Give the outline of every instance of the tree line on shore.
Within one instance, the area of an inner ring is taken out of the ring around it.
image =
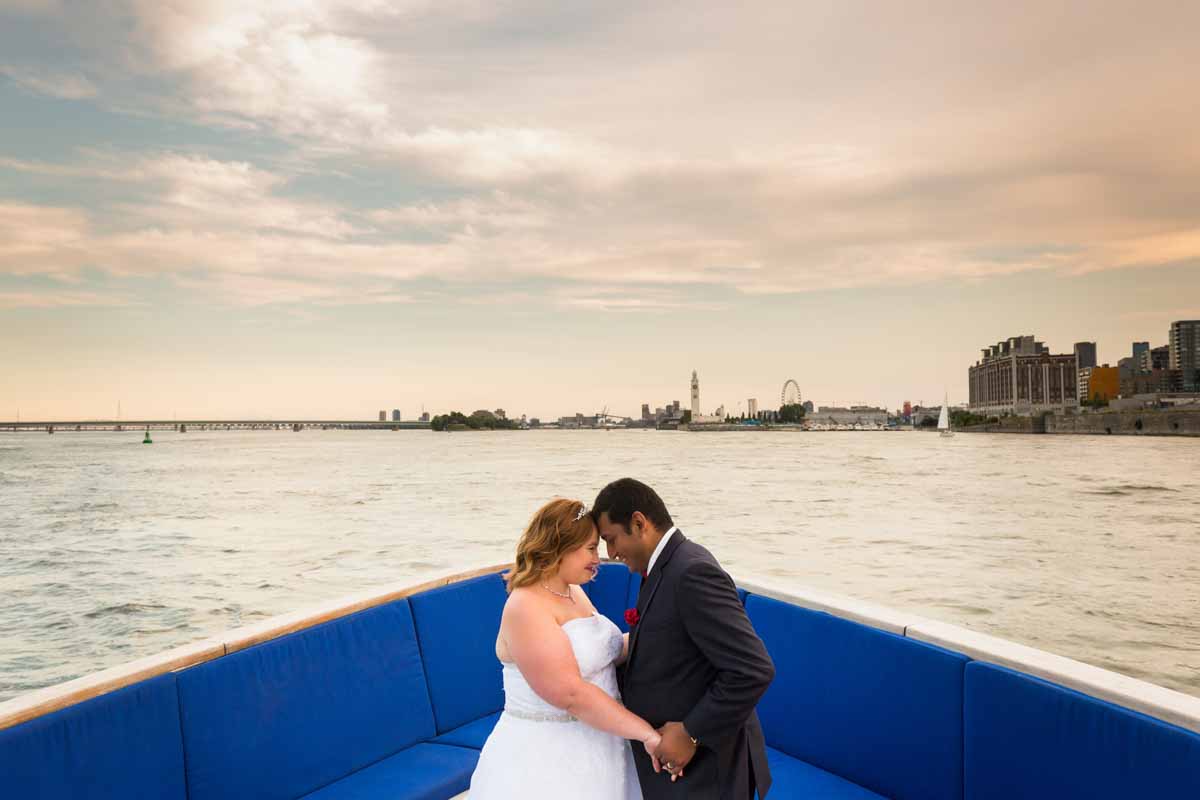
[[[486,410],[479,410],[468,416],[456,411],[443,415],[439,415],[432,418],[430,424],[431,429],[435,431],[464,430],[511,430],[520,428],[519,422],[498,416]]]

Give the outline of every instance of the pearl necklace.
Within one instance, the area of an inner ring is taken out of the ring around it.
[[[549,587],[547,583],[543,582],[542,585],[547,591],[559,597],[570,600],[574,605],[575,601],[574,598],[569,591],[565,593],[560,592]]]

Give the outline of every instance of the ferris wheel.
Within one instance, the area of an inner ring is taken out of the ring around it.
[[[801,403],[801,393],[797,382],[793,379],[788,379],[784,384],[781,393],[781,399],[780,403],[781,407],[786,405],[797,404]]]

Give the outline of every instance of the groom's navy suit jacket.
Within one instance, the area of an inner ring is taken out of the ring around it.
[[[685,538],[677,529],[642,582],[637,607],[639,618],[631,633],[628,659],[622,672],[621,690],[625,706],[656,727],[679,720],[700,744],[683,777],[672,784],[667,772],[655,773],[641,743],[634,743],[633,750],[645,800],[674,799],[751,800],[756,786],[760,797],[765,797],[771,784],[763,733],[754,707],[774,677],[774,664],[754,630],[739,599],[734,582],[707,549]]]

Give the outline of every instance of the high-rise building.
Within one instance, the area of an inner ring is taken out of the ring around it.
[[[1182,391],[1200,391],[1200,320],[1180,320],[1172,323],[1169,330],[1169,369],[1181,371]]]
[[[701,415],[700,406],[700,392],[698,376],[694,369],[691,381],[691,412],[694,419]]]
[[[379,410],[379,422],[387,422],[387,417],[386,410]]]
[[[757,418],[758,408],[758,402],[756,398],[750,398],[746,401],[748,406],[747,413],[748,418],[753,419]]]
[[[1132,386],[1133,382],[1139,371],[1138,359],[1131,356],[1127,356],[1118,360],[1117,364],[1117,368],[1119,372],[1119,380],[1122,387],[1121,392],[1122,396],[1129,396],[1133,394]]]
[[[1078,407],[1076,354],[1051,354],[1047,346],[1030,335],[1010,338],[982,350],[982,359],[969,369],[969,394],[971,411],[989,415],[1007,413],[1027,416],[1044,412]]]
[[[401,413],[399,409],[393,409],[392,414],[392,422],[401,422]]]
[[[1152,348],[1148,353],[1143,355],[1143,371],[1151,371],[1159,369],[1165,370],[1170,368],[1170,348],[1168,344],[1163,346]]]
[[[912,411],[912,405],[910,401],[906,400],[903,404],[902,413],[903,417],[907,418],[911,417]]]
[[[644,422],[653,418],[650,411],[650,407],[648,403],[643,403],[641,411],[641,418]]]
[[[1079,342],[1074,345],[1074,351],[1076,358],[1076,366],[1077,370],[1097,366],[1097,348],[1095,342]]]
[[[430,422],[430,416],[429,412],[423,412],[419,419],[422,422]]]
[[[1182,370],[1158,369],[1139,372],[1130,379],[1121,383],[1121,396],[1126,397],[1133,397],[1140,394],[1175,393],[1183,391]]]

